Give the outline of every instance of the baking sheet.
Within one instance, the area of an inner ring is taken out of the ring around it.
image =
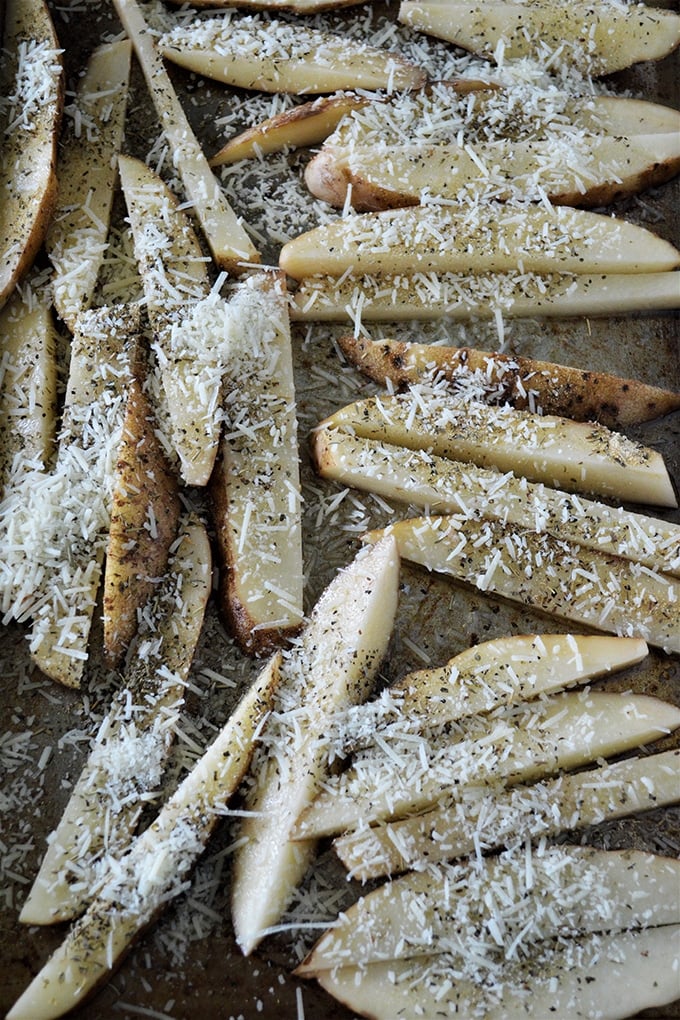
[[[294,981],[289,970],[314,935],[302,929],[268,938],[253,956],[245,960],[234,944],[229,921],[229,849],[236,827],[227,820],[213,839],[196,873],[193,887],[140,942],[110,983],[73,1016],[95,1020],[144,1016],[175,1018],[296,1018],[342,1020],[352,1015],[313,984]],[[46,837],[58,821],[87,750],[87,736],[108,702],[109,686],[94,657],[92,674],[82,692],[65,691],[30,669],[23,628],[11,626],[0,631],[0,782],[0,1008],[1,1015],[9,1008],[63,936],[64,929],[35,929],[18,925],[17,914],[41,858]],[[305,506],[306,603],[308,609],[339,566],[353,558],[360,533],[389,519],[384,506],[370,497],[346,493],[314,477],[305,442],[310,428],[333,409],[372,389],[353,368],[343,365],[332,343],[341,326],[293,329]],[[381,678],[388,682],[426,664],[438,665],[469,644],[508,633],[559,629],[551,619],[491,597],[481,597],[453,583],[404,564],[397,622]],[[512,352],[628,375],[680,390],[680,341],[676,314],[594,320],[508,321],[505,327],[505,345]],[[179,743],[168,770],[168,787],[224,720],[258,667],[236,651],[211,605],[191,677],[198,692],[190,698]],[[209,155],[225,141],[220,119],[237,104],[245,125],[259,101],[170,68],[193,125]],[[94,43],[120,28],[107,3],[53,3],[54,23],[67,57],[68,89]],[[680,851],[680,809],[674,808],[599,826],[583,835],[590,844],[606,847],[634,846],[677,856]],[[359,893],[324,845],[320,859],[293,906],[291,922],[301,926],[321,898],[328,904],[328,920]],[[680,183],[676,182],[619,205],[616,211],[679,244]],[[680,704],[680,660],[652,650],[647,662],[607,682],[609,688],[654,693]],[[677,106],[678,56],[617,75],[613,80],[638,95]],[[499,345],[494,324],[375,327],[371,335],[396,335],[405,339],[446,339],[488,349]],[[145,158],[157,129],[145,88],[135,66],[126,145],[127,151]],[[680,414],[628,431],[635,437],[663,452],[676,485],[680,480]],[[371,38],[371,18],[396,16],[396,4],[388,8],[357,7],[326,17],[324,21],[361,20]],[[266,192],[273,212],[286,205],[275,173]],[[280,241],[257,237],[265,260],[275,263]],[[298,176],[308,154],[292,154],[285,172]],[[680,1018],[680,1002],[646,1016]],[[249,220],[248,193],[244,185],[237,210]],[[308,224],[289,222],[290,237]],[[315,205],[310,199],[307,212],[314,223]],[[669,519],[680,520],[678,513],[660,513]],[[661,745],[676,746],[671,737]]]

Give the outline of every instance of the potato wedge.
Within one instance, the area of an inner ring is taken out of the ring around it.
[[[488,386],[490,401],[510,404],[519,409],[540,410],[544,413],[562,415],[576,421],[597,421],[612,428],[648,421],[680,409],[680,394],[635,380],[520,356],[482,351],[468,347],[453,347],[402,341],[385,338],[374,342],[364,335],[343,334],[335,340],[346,358],[368,377],[384,386],[402,387],[422,381],[429,382],[443,378],[455,387],[458,382],[464,387],[471,372]]]
[[[110,871],[85,915],[73,926],[62,943],[9,1012],[11,1020],[52,1020],[73,1008],[109,976],[139,935],[167,903],[185,889],[185,877],[202,851],[225,805],[238,787],[248,766],[263,719],[269,708],[278,677],[277,657],[270,661],[207,750],[161,810],[154,822],[135,840],[127,854],[112,863]]]
[[[678,995],[676,964],[680,926],[674,925],[607,935],[592,935],[553,944],[536,956],[504,966],[489,987],[480,986],[480,980],[451,982],[451,961],[444,959],[440,970],[433,959],[374,964],[361,971],[352,965],[319,976],[320,986],[360,1015],[380,1020],[417,1014],[421,1020],[439,1020],[444,1008],[468,1017],[481,1010],[486,1020],[543,1020],[548,1016],[597,1016],[605,1020],[622,1020],[648,1007],[663,1006],[673,1001]]]
[[[446,206],[423,206],[350,216],[315,228],[286,243],[280,251],[279,266],[295,280],[323,274],[339,277],[349,271],[357,274],[460,273],[471,275],[490,273],[509,273],[521,267],[525,273],[623,274],[665,272],[680,266],[680,253],[671,244],[643,228],[603,215],[567,207],[547,208],[538,206],[519,209],[506,205],[489,203],[472,210]]]
[[[288,11],[298,13],[315,13],[358,4],[361,0],[193,0],[192,6],[199,8],[209,7],[214,8],[227,8],[236,7],[246,9],[275,11]],[[181,4],[185,0],[169,0],[175,4]]]
[[[238,285],[229,306],[236,320],[239,335],[233,344],[228,362],[224,392],[225,419],[217,464],[209,485],[220,560],[220,604],[222,613],[242,649],[249,653],[262,654],[270,651],[302,626],[303,614],[303,578],[301,504],[294,378],[285,282],[276,274],[256,273]]]
[[[104,577],[104,646],[107,656],[112,663],[120,662],[137,630],[139,615],[167,567],[170,547],[175,542],[180,512],[178,482],[157,436],[154,417],[140,377],[134,377],[130,384],[116,469]]]
[[[46,235],[57,198],[57,181],[55,171],[57,138],[59,134],[63,104],[63,72],[61,52],[47,4],[42,0],[8,0],[5,20],[3,69],[0,78],[0,126],[2,130],[2,145],[0,149],[0,306],[5,303],[18,281],[29,269]]]
[[[528,786],[519,785],[503,790],[467,790],[458,801],[443,800],[431,810],[413,817],[368,828],[363,826],[334,840],[334,849],[352,877],[362,881],[502,846],[512,846],[588,826],[677,803],[680,798],[680,749],[641,757],[636,757],[591,769],[540,781]]]
[[[157,788],[175,732],[174,728],[184,696],[184,688],[198,639],[211,586],[211,556],[207,532],[197,519],[189,517],[184,520],[166,572],[144,608],[139,636],[112,706],[99,728],[94,745],[46,852],[39,871],[19,916],[27,924],[50,924],[78,916],[92,900],[98,876],[109,866],[111,856],[118,859],[127,848],[142,810]]]
[[[680,526],[675,524],[561,492],[516,476],[444,459],[425,451],[410,451],[403,447],[355,437],[348,432],[319,429],[314,435],[313,450],[318,471],[322,476],[405,503],[417,505],[435,513],[451,514],[463,530],[481,520],[492,521],[577,545],[587,550],[628,561],[630,569],[656,572],[669,583],[680,575]]]
[[[459,965],[464,975],[471,967],[492,968],[504,959],[528,955],[536,945],[556,938],[680,923],[680,861],[640,851],[606,851],[564,846],[526,851],[523,847],[492,858],[452,865],[438,865],[419,873],[412,873],[385,884],[355,902],[320,940],[295,972],[299,976],[315,976],[330,969],[441,954],[460,957]],[[498,894],[502,888],[508,893],[501,898]]]
[[[402,0],[398,19],[404,24],[447,40],[463,48],[492,59],[499,44],[505,59],[532,57],[551,67],[572,66],[589,75],[609,74],[641,61],[658,60],[672,52],[680,43],[680,16],[670,11],[641,4],[622,5],[610,0],[602,0],[595,8],[583,0],[577,0],[566,8],[555,0],[533,0],[531,4],[480,0],[472,3]]]
[[[644,565],[582,547],[580,543],[533,532],[498,521],[431,517],[400,522],[388,530],[397,538],[401,556],[409,560],[449,575],[480,590],[519,602],[530,608],[607,632],[639,637],[669,652],[680,652],[680,612],[677,594],[677,578],[651,570]],[[379,541],[384,535],[380,530],[366,535],[367,541]]]
[[[413,272],[401,274],[371,276],[351,273],[340,279],[326,275],[313,275],[303,280],[291,298],[291,318],[295,321],[324,321],[353,322],[357,327],[363,321],[460,320],[476,318],[536,316],[546,317],[623,315],[630,312],[653,312],[680,308],[680,272],[584,275],[557,274],[491,274],[478,276]]]
[[[359,556],[337,575],[319,599],[299,639],[283,660],[279,697],[263,738],[263,755],[256,758],[254,773],[256,784],[247,803],[252,813],[245,818],[241,833],[245,838],[235,853],[232,892],[232,916],[236,938],[244,954],[249,954],[279,919],[314,854],[315,842],[294,843],[290,838],[296,818],[312,800],[326,775],[327,729],[332,713],[366,697],[387,647],[397,605],[398,563],[392,541],[377,545],[369,557]]]
[[[420,813],[448,796],[458,800],[466,787],[509,786],[576,768],[659,738],[680,727],[680,708],[645,695],[626,695],[584,691],[546,696],[542,701],[526,705],[520,714],[514,708],[489,717],[473,718],[459,724],[454,737],[444,729],[425,734],[417,744],[411,739],[363,751],[346,771],[328,779],[313,803],[302,812],[295,825],[295,838],[305,840],[334,834],[381,820],[393,820]]]
[[[426,75],[421,69],[396,53],[298,23],[291,24],[254,15],[237,15],[229,13],[222,16],[200,20],[189,26],[178,26],[160,37],[157,48],[165,58],[189,70],[239,88],[298,94],[330,93],[340,89],[379,89],[398,90],[423,86]]]
[[[332,96],[322,96],[314,100],[293,107],[249,128],[228,141],[210,160],[211,167],[234,163],[243,159],[253,158],[290,148],[313,145],[323,141],[335,128],[340,120],[352,110],[366,105],[367,99],[351,92]]]
[[[534,481],[572,492],[582,492],[621,500],[676,507],[677,501],[667,469],[660,454],[596,423],[576,423],[567,418],[516,410],[507,406],[493,407],[472,399],[456,400],[445,387],[418,385],[396,395],[384,394],[358,401],[335,412],[320,425],[323,429],[347,431],[356,436],[415,450],[422,450],[450,460],[464,461],[505,472],[510,471]]]
[[[171,151],[183,183],[186,194],[217,265],[231,273],[239,273],[243,267],[260,261],[259,254],[241,222],[227,201],[196,138],[171,82],[137,0],[114,0],[114,5],[134,48]]]
[[[130,69],[131,45],[127,39],[99,47],[92,54],[83,77],[79,79],[73,112],[58,155],[57,174],[59,182],[57,207],[45,240],[46,248],[54,269],[52,287],[55,307],[61,319],[74,331],[78,314],[90,305],[106,247],[117,172],[116,158],[123,141]]]

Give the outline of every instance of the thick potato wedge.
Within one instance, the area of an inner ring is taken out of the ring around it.
[[[444,458],[491,467],[571,492],[582,492],[621,500],[676,507],[677,501],[663,458],[658,453],[596,423],[576,423],[567,418],[516,410],[508,406],[492,407],[472,399],[456,400],[445,387],[435,386],[430,389],[420,384],[396,395],[385,394],[367,398],[339,410],[320,424],[322,428],[346,431],[355,436],[431,453]]]
[[[286,243],[280,251],[279,266],[295,280],[322,274],[339,277],[350,271],[357,274],[460,273],[471,275],[490,273],[509,273],[521,266],[524,273],[624,274],[665,272],[680,266],[680,253],[671,244],[647,230],[619,219],[567,207],[547,208],[538,206],[518,209],[508,205],[482,204],[477,212],[449,206],[422,206],[352,216],[319,226]]]
[[[530,3],[507,3],[496,0],[478,0],[472,3],[419,0],[402,0],[398,19],[411,27],[445,39],[463,48],[493,59],[499,45],[506,60],[531,56],[552,67],[573,66],[590,75],[609,74],[641,61],[657,60],[669,54],[680,44],[680,16],[670,11],[641,4],[622,5],[611,0],[602,0],[595,7],[584,0],[576,0],[566,8],[556,0],[534,0]]]
[[[123,140],[130,68],[131,44],[127,39],[98,47],[91,56],[84,76],[79,79],[75,103],[75,111],[61,145],[57,161],[58,199],[54,216],[45,240],[46,248],[54,269],[52,284],[55,307],[61,319],[74,331],[78,312],[90,306],[106,246],[117,173],[116,158]]]
[[[63,105],[63,72],[61,52],[47,4],[42,0],[8,0],[5,20],[3,66],[0,75],[0,126],[2,130],[2,144],[0,148],[0,306],[6,301],[18,281],[29,269],[46,235],[57,198],[56,150]]]
[[[220,560],[220,603],[222,613],[240,646],[248,653],[262,654],[271,650],[302,626],[303,614],[303,579],[301,505],[294,378],[285,284],[278,274],[257,273],[240,283],[229,304],[238,332],[227,363],[224,393],[225,420],[220,446],[220,454],[209,485]]]
[[[141,931],[149,925],[168,902],[185,889],[184,879],[205,846],[229,798],[236,792],[249,763],[263,718],[269,708],[278,677],[277,658],[271,660],[202,757],[161,810],[154,822],[135,840],[127,854],[113,864],[91,905],[7,1015],[9,1020],[51,1020],[72,1009],[102,982],[106,981]]]
[[[101,724],[92,750],[76,784],[20,914],[22,923],[49,924],[75,917],[92,901],[98,878],[113,858],[121,856],[128,847],[141,812],[159,784],[167,754],[175,736],[174,726],[184,695],[184,687],[200,632],[211,585],[210,545],[204,526],[191,516],[184,521],[166,572],[144,609],[139,637],[111,709]]]
[[[243,839],[235,853],[232,892],[232,916],[236,938],[245,955],[249,953],[279,919],[315,852],[315,842],[294,843],[291,837],[296,818],[313,799],[327,773],[327,730],[332,713],[366,698],[387,647],[397,606],[398,562],[392,541],[377,545],[371,556],[359,556],[332,581],[317,603],[299,639],[283,661],[279,696],[263,738],[263,754],[255,759],[255,784],[246,806],[253,813],[246,816],[241,832]]]
[[[468,347],[453,347],[402,341],[385,338],[374,342],[364,335],[343,334],[335,340],[346,358],[368,377],[384,386],[403,387],[413,383],[446,379],[455,391],[458,382],[463,390],[471,374],[488,388],[490,401],[510,404],[519,409],[540,410],[544,413],[561,415],[576,421],[598,421],[611,429],[647,421],[680,409],[680,394],[635,380],[520,356],[482,351]]]
[[[340,89],[380,89],[399,90],[422,86],[425,80],[425,72],[401,56],[371,45],[300,24],[294,24],[252,16],[227,15],[198,21],[187,27],[179,26],[159,38],[158,48],[165,58],[190,70],[239,88],[298,94],[330,93]]]
[[[418,814],[448,796],[460,800],[466,787],[509,786],[583,766],[602,757],[609,757],[659,738],[680,727],[680,708],[647,696],[585,692],[551,695],[525,706],[520,714],[513,708],[488,717],[473,717],[460,723],[453,734],[441,727],[422,734],[419,743],[407,738],[363,751],[346,771],[328,779],[313,803],[301,813],[294,828],[295,838],[305,840],[338,833],[381,820],[392,820]]]
[[[459,519],[451,517],[430,517],[403,521],[388,529],[397,539],[400,553],[404,558],[449,575],[480,590],[519,602],[531,608],[607,632],[639,637],[669,652],[680,652],[680,609],[677,597],[677,579],[622,558],[584,547],[577,541],[570,541],[489,520]],[[383,531],[370,532],[366,540],[379,541],[384,535]]]
[[[352,877],[362,881],[502,846],[513,846],[575,829],[677,803],[680,798],[680,750],[672,750],[640,758],[636,757],[591,769],[505,790],[467,790],[458,801],[443,800],[432,809],[414,817],[370,827],[362,826],[334,840],[334,849]]]
[[[648,1007],[663,1006],[677,998],[678,987],[676,966],[680,926],[674,925],[607,935],[592,935],[550,944],[539,954],[505,964],[490,984],[482,985],[479,974],[474,980],[451,981],[452,962],[449,958],[432,959],[374,964],[361,971],[353,965],[319,975],[320,986],[360,1015],[377,1020],[392,1020],[397,1016],[417,1015],[420,1020],[439,1020],[444,1009],[471,1017],[481,1010],[485,1020],[542,1020],[549,1016],[596,1016],[606,1020],[622,1020]]]
[[[215,261],[222,268],[233,273],[241,272],[244,265],[249,266],[260,261],[259,254],[240,220],[231,208],[210,168],[177,96],[137,0],[113,0],[116,10],[134,48],[185,190]]]

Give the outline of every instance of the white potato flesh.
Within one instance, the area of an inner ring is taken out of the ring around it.
[[[680,709],[652,697],[584,692],[548,696],[541,702],[525,706],[522,721],[515,715],[476,718],[460,723],[457,737],[444,734],[422,734],[417,744],[412,739],[392,742],[389,748],[377,747],[363,751],[346,771],[327,780],[323,790],[299,818],[295,830],[296,838],[305,839],[335,834],[383,819],[392,820],[421,812],[448,795],[456,797],[466,786],[511,785],[550,775],[562,769],[572,769],[662,737],[680,726]]]
[[[322,476],[402,503],[421,506],[434,513],[455,515],[462,528],[483,519],[572,543],[592,552],[629,561],[629,565],[641,565],[670,580],[680,575],[680,525],[576,496],[506,473],[450,460],[425,452],[354,436],[349,432],[320,429],[314,433],[313,448],[317,469]]]
[[[133,45],[184,187],[185,192],[216,262],[220,267],[230,272],[239,273],[243,267],[260,261],[258,252],[241,222],[227,201],[193,132],[165,68],[154,39],[145,21],[140,7],[136,0],[114,0],[114,6]]]
[[[430,320],[445,318],[450,320],[487,319],[497,315],[509,318],[623,315],[627,313],[680,309],[680,272],[620,274],[489,274],[478,276],[416,272],[373,276],[351,273],[342,278],[314,273],[302,281],[292,295],[291,318],[295,321],[352,322]]]
[[[369,827],[363,825],[335,839],[334,849],[352,877],[363,881],[503,846],[512,846],[614,819],[674,804],[680,800],[680,749],[641,757],[636,757],[591,769],[502,790],[467,790],[457,802],[444,799],[432,809],[414,817]]]
[[[403,0],[399,12],[399,20],[409,26],[447,40],[463,48],[492,58],[500,44],[505,60],[530,56],[548,63],[574,66],[591,75],[609,74],[641,61],[660,59],[674,50],[680,42],[680,16],[670,11],[639,4],[622,5],[609,0],[594,7],[583,0],[571,3],[566,7],[555,0],[534,0],[530,3],[506,3],[489,0],[473,3]]]
[[[248,766],[263,719],[267,713],[278,678],[278,657],[272,658],[208,749],[163,807],[154,822],[134,842],[126,855],[114,863],[87,912],[75,923],[64,940],[7,1015],[12,1020],[50,1020],[70,1011],[109,975],[136,938],[170,900],[185,889],[185,877],[203,849],[229,798],[235,793]]]
[[[560,942],[523,962],[506,964],[488,989],[477,980],[451,981],[449,960],[438,971],[437,958],[374,964],[363,970],[353,966],[323,973],[318,980],[323,988],[358,1014],[376,1020],[392,1020],[397,1016],[417,1016],[422,1020],[439,1020],[444,1009],[469,1017],[481,1009],[486,1020],[544,1020],[546,1016],[597,1017],[603,1020],[622,1020],[646,1008],[666,1005],[678,997],[677,961],[680,938],[680,926],[672,925],[609,935],[593,935]]]
[[[117,174],[116,158],[123,142],[130,67],[131,45],[128,39],[100,46],[92,53],[84,75],[79,79],[73,112],[59,150],[57,169],[59,184],[57,207],[45,241],[47,251],[53,266],[52,290],[56,311],[73,333],[79,311],[90,306],[105,251]]]
[[[254,813],[246,817],[240,835],[245,838],[235,853],[232,892],[232,916],[237,942],[247,955],[280,918],[314,854],[315,842],[294,843],[291,838],[296,818],[313,799],[327,774],[328,728],[331,714],[367,697],[388,644],[396,610],[399,566],[393,541],[377,544],[368,558],[360,555],[338,574],[319,599],[304,630],[283,661],[280,691],[275,708],[278,717],[271,720],[264,736],[264,755],[256,758],[256,784],[247,806]]]
[[[680,923],[680,861],[640,851],[603,851],[566,846],[528,851],[521,847],[495,857],[452,865],[443,864],[387,882],[348,907],[295,971],[299,976],[312,976],[329,969],[446,953],[454,957],[476,954],[491,961],[503,956],[529,953],[535,944],[556,938]]]
[[[534,481],[572,492],[581,492],[627,501],[677,507],[677,499],[661,454],[597,423],[578,423],[563,417],[518,410],[507,406],[493,407],[475,400],[457,401],[445,387],[420,385],[393,396],[385,394],[358,401],[337,411],[322,423],[326,428],[346,430],[358,436],[415,450],[426,450],[440,457],[513,472]]]
[[[4,18],[3,59],[0,80],[0,127],[2,131],[2,145],[0,149],[0,306],[5,303],[17,283],[30,267],[46,235],[57,198],[56,151],[63,104],[63,72],[61,52],[48,7],[44,0],[9,0]]]
[[[596,629],[625,636],[637,636],[669,652],[680,652],[680,608],[677,578],[648,568],[643,564],[582,547],[581,543],[490,520],[456,519],[450,516],[412,519],[400,522],[388,529],[397,539],[401,556],[428,569],[441,572],[490,594],[496,594],[534,609]],[[385,535],[378,530],[366,536],[369,541],[378,541]]]
[[[680,253],[673,245],[649,231],[623,220],[571,207],[548,208],[541,206],[518,209],[508,205],[482,204],[476,211],[448,206],[423,206],[350,216],[317,227],[287,242],[280,251],[279,266],[295,280],[322,274],[339,277],[349,271],[358,274],[443,273],[509,273],[521,266],[524,273],[624,274],[665,272],[680,266]]]
[[[399,55],[344,36],[335,35],[300,23],[293,24],[251,16],[228,15],[203,20],[186,27],[180,26],[161,36],[157,45],[164,57],[190,70],[238,88],[298,94],[329,93],[341,89],[406,89],[423,85],[426,77],[422,70]]]
[[[127,849],[141,811],[153,791],[148,781],[156,785],[174,737],[173,725],[183,700],[184,688],[201,628],[211,584],[210,544],[204,526],[194,519],[185,520],[156,606],[149,604],[145,611],[154,621],[150,639],[154,644],[153,654],[142,637],[123,677],[121,690],[99,729],[96,741],[46,851],[39,871],[21,911],[20,920],[28,924],[51,924],[77,916],[92,901],[96,878],[110,855],[118,857]]]

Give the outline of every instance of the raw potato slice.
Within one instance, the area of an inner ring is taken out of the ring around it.
[[[248,129],[231,139],[209,160],[212,167],[233,163],[246,158],[255,158],[291,147],[310,146],[323,141],[335,128],[340,120],[352,110],[366,105],[368,99],[349,93],[333,96],[323,96],[313,101],[298,105],[274,116]]]
[[[422,206],[352,216],[321,225],[284,244],[278,261],[282,269],[295,280],[322,274],[339,277],[348,271],[358,274],[463,273],[470,275],[489,273],[509,273],[521,266],[524,273],[624,274],[665,272],[680,266],[680,253],[672,245],[645,229],[625,221],[587,211],[562,207],[547,209],[541,205],[521,209],[490,203],[481,205],[478,214],[448,206]]]
[[[294,376],[285,284],[278,274],[259,273],[240,283],[229,304],[239,327],[228,361],[224,391],[225,418],[219,456],[210,487],[220,559],[220,608],[240,646],[248,653],[262,654],[272,650],[301,626],[303,617],[303,578],[301,504]]]
[[[253,773],[257,783],[247,805],[253,813],[246,817],[240,834],[245,838],[235,853],[232,892],[232,917],[237,941],[245,954],[249,954],[279,919],[315,853],[315,842],[294,843],[290,838],[296,818],[313,799],[327,773],[328,725],[333,713],[367,697],[389,641],[397,605],[398,561],[392,540],[377,545],[368,557],[360,555],[338,574],[319,599],[299,639],[283,660],[279,699],[263,740],[263,755],[257,757]]]
[[[414,383],[446,379],[454,390],[458,381],[464,390],[469,373],[476,373],[479,381],[489,388],[489,402],[508,403],[521,410],[540,409],[543,413],[562,415],[576,421],[597,421],[611,428],[648,421],[680,409],[680,394],[646,384],[640,381],[525,357],[483,351],[468,347],[453,347],[386,339],[372,341],[364,335],[343,334],[336,341],[345,357],[368,377],[384,386],[402,387]]]
[[[225,8],[236,7],[245,9],[287,11],[298,13],[312,13],[330,10],[358,4],[361,0],[193,0],[192,6],[199,8],[207,7],[214,8]],[[182,4],[185,0],[169,0],[175,4]]]
[[[678,997],[677,961],[680,926],[674,925],[608,935],[592,935],[558,943],[523,961],[506,963],[489,987],[480,987],[479,979],[451,982],[450,961],[444,960],[439,971],[435,959],[374,964],[361,971],[355,966],[324,972],[318,980],[322,987],[351,1010],[373,1020],[392,1020],[397,1016],[418,1016],[420,1020],[440,1020],[445,1009],[470,1017],[482,1009],[485,1020],[543,1020],[548,1016],[576,1016],[620,1020],[648,1007],[664,1006]]]
[[[493,711],[500,706],[513,704],[560,690],[641,662],[647,654],[646,642],[632,638],[547,634],[533,634],[494,639],[471,647],[453,657],[445,666],[412,672],[388,688],[380,699],[351,709],[339,721],[338,757],[375,742],[376,734],[415,730]]]
[[[457,802],[444,800],[431,810],[417,816],[368,828],[364,826],[335,839],[334,849],[352,877],[362,881],[502,846],[513,846],[596,824],[677,803],[680,799],[680,750],[672,750],[641,758],[633,758],[593,769],[504,790],[466,790]]]
[[[567,418],[516,410],[507,406],[493,407],[472,399],[457,400],[446,388],[419,386],[393,396],[385,394],[358,401],[341,409],[322,422],[322,427],[347,431],[353,435],[414,450],[425,450],[440,457],[513,472],[531,480],[571,492],[583,492],[620,500],[676,507],[677,501],[667,469],[660,454],[596,423],[576,423]]]
[[[388,530],[397,540],[401,556],[428,569],[443,572],[482,591],[501,596],[538,610],[597,629],[624,635],[636,635],[668,652],[680,652],[680,608],[677,579],[635,563],[590,549],[583,549],[581,544],[488,520],[457,520],[452,517],[433,517],[402,521]],[[385,534],[377,530],[366,537],[370,541],[379,541]]]
[[[434,734],[417,745],[411,740],[364,751],[347,771],[327,780],[320,795],[300,816],[295,827],[295,837],[304,840],[338,833],[383,819],[392,820],[421,812],[448,795],[459,800],[466,786],[512,785],[551,775],[562,769],[573,769],[659,738],[680,727],[680,708],[647,696],[584,692],[547,696],[543,701],[526,705],[522,718],[512,709],[489,720],[485,717],[461,723],[457,740],[446,732]]]
[[[78,314],[90,305],[106,246],[117,172],[116,158],[123,142],[130,67],[131,45],[127,39],[98,47],[91,56],[85,74],[78,82],[75,104],[78,115],[68,121],[69,129],[62,142],[58,158],[57,171],[59,186],[57,207],[46,238],[46,248],[54,269],[52,284],[55,308],[63,321],[74,331]]]
[[[28,304],[16,293],[0,311],[0,349],[3,353],[0,371],[0,493],[20,482],[23,471],[47,466],[54,450],[56,435],[57,372],[56,363],[56,346],[57,336],[50,309],[41,303]]]
[[[271,660],[208,749],[161,810],[155,821],[137,838],[126,855],[112,869],[84,916],[73,926],[63,942],[9,1012],[7,1020],[52,1020],[73,1008],[109,976],[139,935],[171,899],[185,889],[184,879],[205,846],[229,798],[235,793],[246,770],[266,712],[269,708],[278,677],[278,658]]]
[[[504,957],[529,954],[536,944],[556,938],[680,923],[680,861],[639,851],[604,851],[565,846],[527,852],[522,848],[492,858],[453,865],[440,865],[396,879],[361,898],[343,913],[296,970],[298,976],[314,976],[329,969],[445,953],[460,959],[461,970],[466,971],[466,955],[478,957],[476,965],[493,964]]]
[[[157,434],[152,410],[143,388],[143,378],[132,378],[129,390],[116,471],[104,577],[104,647],[110,662],[118,662],[127,650],[137,630],[139,615],[158,581],[166,571],[170,547],[176,538],[180,509],[177,478],[170,466]]]
[[[294,321],[336,321],[340,322],[434,320],[441,318],[464,320],[497,316],[510,317],[619,316],[627,313],[672,310],[680,307],[680,272],[584,275],[554,274],[532,275],[518,273],[477,275],[413,272],[395,275],[369,276],[351,273],[341,278],[315,274],[303,280],[292,296],[291,317]]]
[[[294,24],[252,16],[227,15],[198,21],[188,27],[178,26],[160,37],[158,47],[164,57],[190,70],[239,88],[298,94],[329,93],[339,89],[384,89],[397,90],[423,86],[426,77],[422,70],[399,55],[373,46],[298,23]]]
[[[30,924],[50,924],[77,916],[92,900],[97,878],[113,857],[119,857],[126,850],[142,810],[158,784],[175,732],[174,728],[184,696],[184,688],[201,628],[211,585],[211,561],[209,540],[204,526],[191,517],[184,522],[165,577],[159,583],[155,598],[144,607],[144,620],[133,656],[128,664],[119,693],[99,729],[93,749],[73,791],[20,914],[20,921]]]
[[[230,207],[193,132],[162,61],[155,42],[146,24],[137,0],[113,0],[116,10],[134,48],[185,190],[216,263],[231,274],[241,272],[244,265],[259,263],[260,258],[241,221]]]
[[[505,60],[530,56],[550,66],[571,65],[590,75],[609,74],[641,61],[658,60],[673,51],[680,42],[680,17],[670,11],[635,3],[625,5],[609,0],[602,0],[595,7],[584,0],[576,0],[566,7],[555,0],[534,0],[530,3],[508,3],[489,0],[474,3],[403,0],[399,12],[399,20],[404,24],[444,39],[486,57],[497,57],[497,46]]]
[[[488,520],[577,545],[597,556],[602,554],[627,560],[631,569],[641,568],[638,587],[642,586],[644,573],[656,571],[660,584],[664,572],[668,584],[680,575],[680,525],[603,504],[528,481],[509,472],[503,475],[496,471],[444,459],[428,453],[354,436],[349,432],[320,430],[314,434],[313,450],[320,475],[391,499],[424,507],[433,513],[452,514],[462,529],[475,526],[472,521]]]
[[[63,73],[61,51],[45,0],[9,0],[5,16],[3,43],[3,65],[0,77],[0,125],[2,141],[0,148],[0,307],[4,304],[19,280],[29,269],[46,235],[57,198],[57,181],[55,172],[56,150],[63,104]]]

